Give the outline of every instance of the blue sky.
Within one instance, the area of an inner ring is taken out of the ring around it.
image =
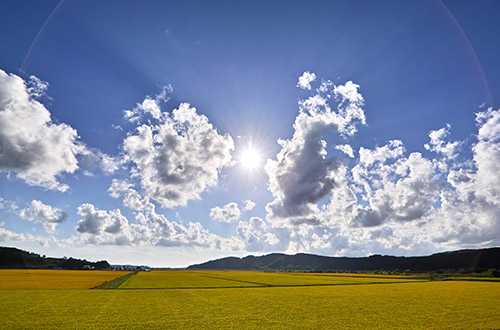
[[[418,255],[453,249],[499,245],[500,232],[500,122],[499,101],[500,79],[497,1],[434,1],[259,1],[237,2],[170,1],[120,2],[25,1],[0,3],[0,150],[0,243],[55,256],[71,256],[156,266],[182,266],[224,256],[275,252],[362,256],[372,254]]]

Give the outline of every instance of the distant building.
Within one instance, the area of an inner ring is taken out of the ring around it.
[[[150,267],[145,266],[141,266],[123,265],[114,265],[110,267],[112,268],[111,269],[115,271],[145,271],[147,272],[151,270]]]

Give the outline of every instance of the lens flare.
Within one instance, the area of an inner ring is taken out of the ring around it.
[[[262,160],[262,158],[259,152],[259,151],[252,147],[247,148],[241,152],[238,162],[241,166],[248,170],[253,170],[257,169],[260,165]]]

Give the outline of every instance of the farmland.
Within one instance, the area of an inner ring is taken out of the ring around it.
[[[4,270],[0,270],[0,290],[11,289],[89,289],[127,274],[127,272],[93,271],[69,270],[25,270],[8,269]]]
[[[423,279],[408,277],[346,274],[318,274],[296,273],[271,273],[244,271],[157,271],[150,273],[139,273],[119,287],[121,288],[148,289],[154,288],[158,289],[191,288],[243,287],[302,286],[322,286],[348,284],[363,284],[386,283],[417,281]]]
[[[199,329],[360,329],[491,329],[500,328],[500,282],[462,281],[430,281],[410,277],[337,274],[306,274],[199,271],[154,271],[133,275],[116,289],[110,290],[67,289],[61,290],[28,290],[0,289],[0,329],[43,329],[66,328],[78,329],[91,328],[114,329],[146,328],[153,329],[176,328]]]

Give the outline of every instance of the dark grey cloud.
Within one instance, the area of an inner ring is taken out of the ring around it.
[[[337,86],[330,82],[324,82],[314,96],[299,102],[300,112],[295,121],[293,138],[286,140],[280,140],[281,150],[277,155],[275,160],[269,160],[265,168],[269,178],[269,188],[275,199],[266,206],[268,220],[272,222],[299,225],[304,223],[318,225],[323,221],[323,216],[317,204],[324,198],[330,195],[336,184],[336,173],[342,165],[342,160],[334,157],[327,157],[326,142],[321,137],[328,133],[335,133],[346,136],[352,136],[356,131],[356,124],[366,122],[362,108],[364,100],[358,90],[359,86],[350,82]]]

